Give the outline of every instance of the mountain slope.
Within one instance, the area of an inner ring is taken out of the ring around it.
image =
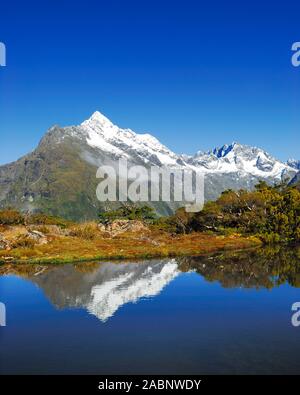
[[[300,170],[291,181],[290,184],[291,185],[296,185],[299,190],[300,188]]]
[[[300,160],[291,159],[287,161],[287,164],[291,167],[295,169],[300,171]]]
[[[15,162],[0,167],[0,207],[11,206],[30,211],[39,210],[73,219],[84,219],[95,218],[100,209],[117,205],[98,202],[96,195],[96,188],[99,181],[96,177],[96,169],[102,165],[116,166],[116,160],[122,158],[128,160],[128,165],[163,166],[174,169],[189,169],[205,173],[205,199],[216,199],[224,189],[253,188],[260,178],[272,183],[277,183],[285,179],[292,179],[298,171],[293,164],[285,164],[275,159],[261,149],[234,143],[205,153],[199,152],[193,156],[175,154],[150,134],[138,134],[129,129],[122,129],[115,125],[102,114],[96,112],[79,126],[60,127],[56,126],[49,129],[34,151]],[[151,204],[160,214],[169,214],[182,204],[156,202]]]

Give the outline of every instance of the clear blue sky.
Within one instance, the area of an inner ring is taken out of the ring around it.
[[[239,4],[230,1],[154,0],[42,1],[2,1],[0,15],[0,40],[7,46],[7,67],[0,67],[0,163],[5,163],[16,159],[34,148],[45,131],[53,124],[67,125],[80,123],[98,109],[121,127],[129,127],[138,132],[150,132],[176,152],[191,153],[234,141],[262,147],[278,158],[285,160],[289,157],[300,158],[299,145],[300,119],[300,70],[291,66],[291,44],[300,40],[300,1],[246,1]]]

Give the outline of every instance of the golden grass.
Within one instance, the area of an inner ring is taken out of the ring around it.
[[[70,228],[69,233],[70,236],[77,237],[81,239],[88,240],[94,240],[100,233],[97,224],[93,222],[87,222],[89,223],[84,223],[75,225]]]
[[[21,234],[16,238],[12,244],[12,248],[18,249],[17,248],[29,249],[29,250],[33,249],[35,245],[35,241],[31,238],[26,235]]]
[[[17,225],[19,226],[9,226],[4,230],[2,231],[5,236],[6,239],[11,240],[23,235],[27,234],[27,230],[25,226],[21,225]]]
[[[0,262],[4,262],[10,259],[14,262],[45,263],[55,263],[89,261],[104,259],[122,259],[145,258],[191,255],[201,255],[222,250],[232,249],[236,250],[248,248],[260,245],[261,243],[258,239],[251,237],[246,238],[239,235],[223,236],[209,235],[201,233],[193,233],[185,235],[172,235],[166,232],[152,231],[146,235],[139,233],[125,233],[113,238],[108,238],[101,234],[98,230],[95,232],[95,224],[88,224],[76,225],[68,236],[58,235],[52,236],[48,244],[40,245],[36,245],[32,248],[23,248],[19,247],[8,251],[0,250]],[[93,228],[93,235],[90,233]]]

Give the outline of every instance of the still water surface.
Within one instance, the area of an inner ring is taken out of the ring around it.
[[[201,258],[187,258],[115,263],[108,262],[54,266],[23,266],[17,269],[2,267],[3,274],[0,278],[0,301],[5,303],[7,311],[7,326],[0,328],[0,373],[45,374],[58,373],[85,374],[209,374],[300,373],[300,327],[292,327],[291,320],[293,303],[300,301],[300,251],[295,247],[287,249],[271,249]]]

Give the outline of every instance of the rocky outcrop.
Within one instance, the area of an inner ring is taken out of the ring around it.
[[[31,239],[37,244],[41,245],[43,244],[47,244],[48,242],[47,238],[43,233],[36,230],[31,230],[33,231],[28,231],[27,237]]]
[[[0,234],[0,250],[10,250],[15,248],[24,247],[34,247],[34,245],[40,245],[47,244],[48,240],[47,236],[43,233],[36,230],[25,229],[27,227],[8,227],[8,228],[5,234]]]

